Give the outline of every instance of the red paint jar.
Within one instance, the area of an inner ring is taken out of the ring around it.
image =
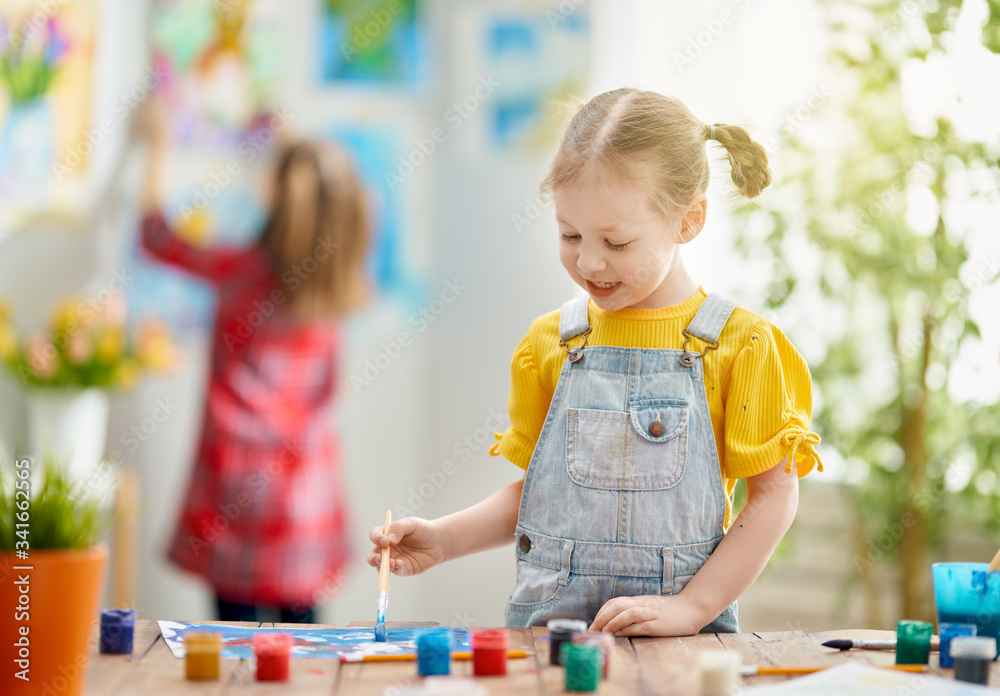
[[[290,676],[290,670],[291,648],[294,642],[291,635],[278,633],[259,633],[254,635],[252,641],[257,663],[257,681],[287,681]]]
[[[494,676],[506,674],[509,633],[502,629],[491,629],[472,632],[471,643],[473,654],[473,675],[478,676]]]

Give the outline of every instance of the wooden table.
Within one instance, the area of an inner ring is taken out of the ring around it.
[[[184,661],[174,658],[160,635],[156,621],[140,620],[136,624],[133,656],[99,655],[95,637],[87,680],[87,696],[138,694],[144,696],[201,695],[240,693],[314,695],[382,696],[387,688],[389,696],[399,696],[404,690],[421,685],[413,661],[340,665],[335,659],[292,659],[292,680],[287,683],[256,683],[253,660],[223,660],[221,680],[204,682],[187,681],[184,677]],[[819,646],[830,638],[893,638],[888,631],[852,630],[808,634],[798,631],[768,633],[702,634],[692,637],[617,639],[608,681],[601,683],[597,694],[628,694],[696,696],[699,689],[694,670],[695,654],[701,650],[726,648],[743,653],[744,664],[794,666],[834,665],[853,660],[884,666],[894,663],[893,651],[860,651],[836,652]],[[492,694],[543,694],[564,693],[563,669],[549,665],[549,647],[546,628],[511,629],[510,648],[533,650],[534,657],[510,660],[506,677],[479,678]],[[471,662],[452,662],[452,675],[471,677]],[[937,668],[937,652],[932,655],[930,671],[950,678],[953,671]],[[745,685],[780,680],[788,677],[759,677],[743,679]],[[992,667],[991,685],[1000,685],[1000,662]],[[300,625],[264,623],[263,627],[304,627]],[[350,626],[372,626],[371,622],[354,622]]]

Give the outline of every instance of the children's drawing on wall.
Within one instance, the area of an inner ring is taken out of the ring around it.
[[[464,9],[456,22],[458,43],[463,45],[460,54],[475,57],[459,64],[458,89],[466,88],[485,109],[485,116],[475,118],[470,133],[478,132],[470,150],[506,153],[525,156],[547,156],[555,146],[571,99],[584,93],[588,66],[589,20],[586,3],[565,3],[550,7],[531,2],[494,2]],[[482,85],[481,76],[488,76],[488,85]]]
[[[327,135],[341,143],[349,153],[371,200],[373,224],[371,263],[371,276],[379,292],[384,294],[399,292],[404,296],[413,280],[413,269],[404,266],[404,259],[413,259],[412,249],[407,249],[407,236],[403,232],[402,196],[386,178],[385,172],[395,172],[403,139],[397,129],[375,125],[358,125],[339,123],[330,126]]]
[[[21,217],[35,213],[72,210],[78,200],[92,147],[86,140],[90,119],[95,35],[97,27],[97,12],[94,2],[55,3],[51,12],[38,12],[36,6],[12,0],[0,0],[0,211],[0,230],[16,223]]]
[[[166,214],[181,238],[195,246],[252,244],[266,223],[266,200],[273,160],[281,140],[290,131],[295,115],[272,105],[282,64],[280,57],[283,43],[274,0],[157,0],[151,16],[152,59],[159,74],[164,76],[159,94],[170,121],[172,161],[167,180]],[[127,266],[136,280],[128,286],[130,322],[150,315],[168,323],[179,336],[203,333],[211,327],[215,301],[208,287],[190,275],[151,260],[138,241],[139,210],[124,214]]]
[[[418,0],[321,0],[321,13],[319,24],[319,78],[323,82],[348,81],[356,83],[370,83],[374,86],[414,86],[422,80],[425,46],[424,29],[418,20]]]
[[[153,60],[158,72],[167,76],[161,90],[166,104],[172,115],[176,137],[183,143],[199,142],[232,145],[249,130],[268,108],[283,64],[281,58],[282,42],[275,28],[281,24],[277,4],[268,0],[158,0],[154,7],[151,20]]]

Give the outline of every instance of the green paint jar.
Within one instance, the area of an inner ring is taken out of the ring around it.
[[[902,620],[897,623],[896,664],[929,664],[930,644],[933,629],[932,624],[922,621]]]
[[[566,675],[566,690],[577,692],[592,692],[596,690],[600,680],[603,667],[604,657],[602,649],[596,644],[565,643],[561,648],[561,659]]]

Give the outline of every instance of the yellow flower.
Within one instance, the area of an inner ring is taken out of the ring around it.
[[[83,303],[76,298],[68,298],[63,300],[58,304],[53,312],[51,321],[52,335],[59,337],[64,337],[79,330],[83,322],[82,315]]]
[[[6,302],[0,300],[0,325],[5,325],[9,323],[9,320],[12,314],[11,306]]]
[[[4,323],[0,323],[0,359],[5,360],[10,360],[16,354],[17,348],[17,341],[16,334],[10,326]]]
[[[114,369],[114,380],[116,384],[127,389],[133,388],[138,381],[141,371],[139,364],[135,360],[129,359],[125,359]]]
[[[124,332],[120,327],[104,329],[99,335],[97,341],[96,355],[100,361],[107,363],[112,361],[120,356],[125,346],[125,337]]]
[[[176,350],[169,337],[169,331],[165,325],[148,319],[140,327],[135,338],[135,353],[143,365],[149,369],[162,372],[170,369],[174,366]]]

